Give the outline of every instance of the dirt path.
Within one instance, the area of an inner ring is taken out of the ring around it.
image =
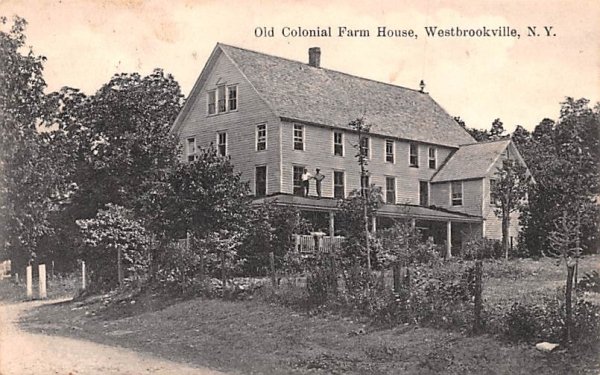
[[[173,362],[157,359],[153,357],[122,348],[117,348],[84,341],[56,336],[29,333],[19,329],[16,323],[19,314],[27,309],[39,306],[43,302],[31,302],[29,303],[0,304],[0,375],[51,374],[133,374],[219,375],[225,374],[208,369],[194,368]]]

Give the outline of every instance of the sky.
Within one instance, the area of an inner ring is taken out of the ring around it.
[[[544,118],[557,119],[564,97],[587,98],[594,103],[600,101],[600,2],[583,0],[479,1],[381,1],[316,1],[268,0],[244,1],[173,0],[167,1],[118,0],[89,0],[67,1],[34,0],[24,1],[0,0],[0,16],[19,15],[28,21],[27,42],[36,54],[47,57],[44,76],[50,92],[65,86],[76,87],[91,95],[115,73],[128,72],[150,73],[154,68],[161,68],[174,76],[187,96],[216,43],[220,42],[291,59],[308,62],[308,47],[319,46],[322,52],[320,66],[371,79],[417,89],[421,79],[427,84],[425,90],[451,115],[460,117],[471,127],[488,129],[495,118],[500,118],[510,132],[519,124],[530,130]],[[426,26],[471,29],[509,27],[515,29],[522,37],[426,37]],[[283,37],[282,28],[323,29],[332,26],[333,37]],[[414,31],[418,38],[376,37],[378,26]],[[370,30],[370,37],[337,37],[338,26]],[[274,30],[274,37],[256,37],[255,29],[263,27]],[[538,37],[527,37],[527,26],[537,26]],[[552,26],[550,37],[546,36],[543,26]]]

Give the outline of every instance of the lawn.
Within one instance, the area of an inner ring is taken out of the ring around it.
[[[231,301],[200,299],[178,300],[149,294],[120,303],[107,304],[102,298],[43,306],[23,318],[23,326],[34,331],[70,336],[151,353],[164,358],[213,368],[233,373],[256,374],[523,374],[538,373],[542,374],[599,373],[600,361],[598,356],[561,350],[548,354],[539,352],[530,344],[510,344],[490,335],[469,336],[456,332],[405,325],[390,329],[377,329],[343,317],[322,314],[312,315],[256,300]],[[553,260],[516,260],[506,264],[486,263],[485,296],[487,300],[510,300],[527,297],[531,293],[554,293],[564,280],[564,266],[556,267]],[[588,257],[582,264],[582,272],[600,268],[600,257]],[[507,270],[514,270],[515,277],[506,276]]]

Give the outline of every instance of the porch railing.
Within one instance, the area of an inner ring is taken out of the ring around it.
[[[338,236],[310,235],[296,235],[295,237],[296,251],[303,253],[310,253],[318,251],[323,252],[329,252],[335,249],[340,247],[344,239],[344,236]]]

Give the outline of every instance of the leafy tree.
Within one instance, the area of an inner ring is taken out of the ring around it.
[[[461,116],[457,116],[453,119],[460,125],[478,142],[486,141],[490,139],[490,135],[488,131],[486,130],[482,130],[468,127],[464,121],[459,117]]]
[[[49,135],[38,133],[37,128],[47,122],[51,107],[44,92],[46,85],[43,76],[43,65],[45,58],[34,54],[31,49],[25,54],[20,54],[25,48],[26,37],[25,35],[26,21],[16,16],[11,26],[6,30],[8,20],[3,16],[0,20],[0,228],[0,256],[12,258],[14,271],[21,272],[26,262],[35,258],[35,247],[41,237],[51,231],[48,221],[48,216],[63,192],[64,184],[61,171],[54,161],[54,156],[49,153]]]
[[[491,129],[489,133],[489,137],[491,140],[502,139],[500,138],[505,138],[504,134],[505,130],[502,121],[498,118],[493,121],[493,122],[491,126]]]
[[[512,159],[504,159],[502,167],[498,167],[495,177],[491,192],[492,203],[495,205],[495,214],[502,220],[502,244],[505,254],[505,258],[508,259],[509,251],[509,229],[511,220],[510,215],[514,212],[520,211],[526,202],[526,196],[530,179],[527,173],[526,167]]]
[[[141,279],[147,274],[149,260],[148,255],[148,250],[150,246],[150,237],[140,222],[134,219],[131,210],[108,203],[106,210],[100,210],[94,219],[78,220],[77,224],[80,228],[85,246],[82,256],[90,270],[90,284],[92,290],[103,291],[112,289],[119,285]]]
[[[364,247],[364,234],[365,228],[368,228],[369,220],[373,215],[384,203],[381,188],[372,184],[368,190],[368,198],[359,190],[352,191],[347,199],[341,200],[338,205],[339,212],[336,216],[340,231],[345,238],[345,243],[343,249],[343,258],[352,264],[360,264],[369,265],[374,259],[376,254],[371,254],[371,251]]]

